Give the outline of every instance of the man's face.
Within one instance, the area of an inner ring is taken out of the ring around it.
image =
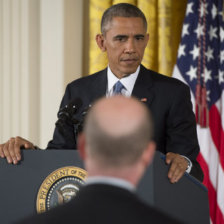
[[[115,75],[119,78],[121,78],[134,73],[141,62],[144,54],[144,51],[148,41],[148,35],[143,24],[143,19],[136,17],[114,17],[111,23],[107,24],[107,30],[103,37],[102,46],[104,48],[100,48],[107,52],[108,59],[110,68]]]

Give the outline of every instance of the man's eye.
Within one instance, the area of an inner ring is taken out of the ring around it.
[[[136,40],[143,40],[144,38],[144,36],[138,36],[137,35]]]
[[[126,40],[126,38],[124,37],[116,37],[116,40],[122,42]]]

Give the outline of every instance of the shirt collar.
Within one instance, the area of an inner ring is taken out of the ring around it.
[[[127,181],[123,179],[114,177],[102,176],[91,176],[93,177],[88,177],[86,181],[86,185],[95,184],[105,184],[112,185],[118,187],[123,188],[130,191],[135,191],[136,189],[134,185]]]
[[[108,64],[107,73],[108,84],[107,87],[107,96],[111,96],[113,91],[113,86],[114,86],[116,82],[120,80],[121,84],[122,83],[126,90],[125,95],[127,96],[131,96],[134,86],[135,83],[138,76],[140,70],[140,66],[139,65],[135,73],[133,73],[121,79],[118,79],[112,72]]]

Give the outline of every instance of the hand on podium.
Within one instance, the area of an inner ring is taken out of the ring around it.
[[[16,136],[18,137],[13,137],[11,138],[6,142],[2,144],[0,144],[0,157],[2,158],[6,158],[9,164],[10,163],[17,164],[21,159],[21,148],[30,149],[35,149],[35,148],[34,144],[25,139],[21,138],[23,137]]]
[[[166,163],[171,166],[170,167],[168,173],[168,178],[169,178],[171,183],[175,183],[179,181],[179,180],[184,174],[187,169],[188,165],[188,161],[182,156],[179,154],[174,153],[170,152],[166,154]]]

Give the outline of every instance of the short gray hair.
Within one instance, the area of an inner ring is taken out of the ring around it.
[[[152,121],[151,117],[150,112],[146,106],[141,102],[136,99],[136,102],[141,105],[143,112],[138,115],[142,117],[139,120],[138,125],[132,130],[128,133],[123,133],[119,136],[115,136],[108,134],[100,124],[99,119],[102,117],[94,111],[93,112],[94,106],[90,109],[85,120],[84,127],[83,131],[86,137],[86,142],[89,147],[88,151],[90,156],[95,159],[102,164],[113,167],[119,167],[127,165],[131,165],[135,163],[140,157],[152,138],[153,133],[152,129]]]
[[[114,17],[137,17],[142,18],[145,29],[147,30],[147,21],[145,16],[143,12],[137,7],[131,4],[125,3],[120,3],[112,6],[105,11],[102,17],[101,24],[101,30],[102,34],[105,34],[107,24],[111,22]]]

